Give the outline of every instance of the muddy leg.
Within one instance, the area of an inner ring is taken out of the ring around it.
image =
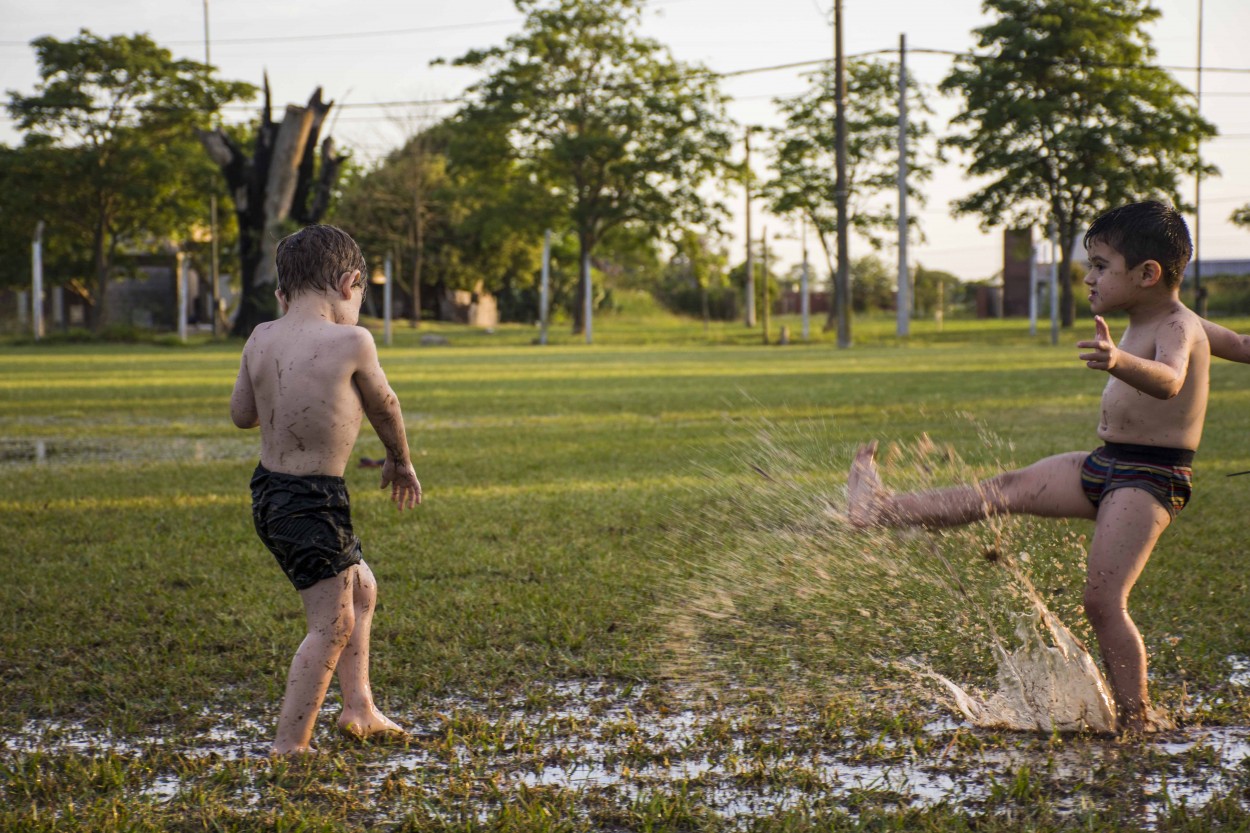
[[[306,609],[307,634],[296,653],[291,665],[273,747],[274,755],[295,754],[314,751],[310,745],[314,725],[341,652],[351,638],[354,622],[351,587],[356,568],[354,567],[334,577],[323,580],[299,593]]]
[[[1119,727],[1122,731],[1139,732],[1151,729],[1147,688],[1147,657],[1144,643],[1127,609],[1128,596],[1146,563],[1158,538],[1171,521],[1169,513],[1148,492],[1131,488],[1122,488],[1107,493],[1102,500],[1087,565],[1087,581],[1084,597],[1085,609],[1098,639],[1100,651],[1117,706]]]
[[[1009,513],[1041,516],[1094,519],[1096,512],[1081,488],[1080,469],[1086,455],[1082,452],[1065,453],[1042,459],[1025,468],[1006,472],[979,483],[911,493],[892,493],[884,489],[872,459],[875,443],[860,448],[853,463],[848,481],[848,513],[852,524],[861,528],[872,526],[941,528],[969,524],[994,515]]]
[[[359,738],[382,736],[403,738],[407,734],[396,724],[378,710],[374,702],[369,679],[369,659],[371,624],[376,604],[376,581],[369,567],[363,561],[357,565],[352,592],[355,626],[338,665],[339,680],[343,698],[343,709],[338,720],[340,731]]]

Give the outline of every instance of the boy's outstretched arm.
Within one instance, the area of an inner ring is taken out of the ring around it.
[[[1161,399],[1169,399],[1179,394],[1185,383],[1195,333],[1182,323],[1176,326],[1159,326],[1154,359],[1145,359],[1119,349],[1111,338],[1108,326],[1102,316],[1095,316],[1096,336],[1095,340],[1078,342],[1078,347],[1090,350],[1080,355],[1089,368],[1104,371],[1148,395]]]
[[[1250,363],[1250,336],[1239,334],[1227,328],[1205,319],[1200,319],[1209,342],[1212,355],[1226,360],[1246,363]]]
[[[231,397],[230,410],[232,420],[237,427],[243,429],[257,428],[259,422],[254,393],[246,363],[246,351],[240,363],[240,368]]]
[[[398,399],[385,376],[380,364],[372,335],[361,327],[358,339],[357,369],[353,375],[353,382],[360,393],[365,414],[382,442],[387,452],[381,475],[381,487],[392,486],[392,499],[399,509],[414,507],[422,501],[422,490],[411,461],[404,423]]]

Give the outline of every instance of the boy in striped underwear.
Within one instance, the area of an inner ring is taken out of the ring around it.
[[[946,527],[972,523],[993,515],[1013,513],[1094,520],[1095,530],[1088,552],[1084,606],[1095,633],[1117,708],[1117,723],[1121,731],[1155,730],[1148,701],[1145,645],[1127,610],[1128,596],[1160,535],[1190,498],[1191,463],[1201,437],[1208,395],[1208,374],[1211,351],[1202,320],[1179,301],[1179,285],[1193,248],[1184,218],[1174,209],[1159,202],[1141,202],[1111,210],[1093,222],[1084,239],[1091,268],[1085,279],[1096,328],[1095,339],[1077,343],[1086,366],[1109,375],[1102,397],[1098,435],[1104,444],[1095,451],[1058,454],[976,484],[908,494],[892,494],[883,487],[873,459],[876,442],[860,447],[853,461],[848,481],[848,515],[854,527]],[[1126,312],[1129,322],[1117,346],[1102,313]]]

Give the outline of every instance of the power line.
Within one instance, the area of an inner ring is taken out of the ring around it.
[[[1043,63],[1047,65],[1112,68],[1155,68],[1176,71],[1196,71],[1197,67],[1163,66],[1080,60],[1050,59],[1005,59],[958,51],[921,48],[909,48],[907,52],[987,61],[992,60],[1003,60],[1010,63],[1027,64]],[[827,65],[831,59],[821,58],[735,70],[723,71],[699,69],[671,78],[654,81],[651,85],[662,85],[701,78],[710,79],[730,79],[756,74]],[[466,96],[430,99],[399,100],[386,102],[347,102],[335,106],[344,109],[460,104],[473,100]],[[858,59],[897,54],[897,48],[864,51],[848,55],[847,59]],[[1203,67],[1202,72],[1244,73],[1250,75],[1250,68],[1231,68]],[[222,110],[252,110],[256,105],[248,104],[224,104]],[[605,85],[603,89],[619,89],[642,86],[641,82],[616,85]],[[108,107],[85,108],[68,105],[60,109],[104,110]],[[1225,94],[1250,96],[1250,92],[1231,92]],[[156,111],[163,108],[150,107],[141,109]],[[50,105],[47,109],[59,109]]]

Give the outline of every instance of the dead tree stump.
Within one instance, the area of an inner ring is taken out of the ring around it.
[[[257,324],[277,318],[274,252],[289,220],[305,225],[319,222],[329,206],[332,190],[346,155],[337,154],[331,137],[319,143],[319,133],[333,102],[322,102],[322,88],[317,88],[305,107],[287,105],[281,122],[274,122],[271,116],[271,95],[267,75],[264,81],[264,106],[251,157],[221,129],[197,132],[210,157],[221,169],[233,200],[239,231],[241,298],[232,333],[246,338]]]

